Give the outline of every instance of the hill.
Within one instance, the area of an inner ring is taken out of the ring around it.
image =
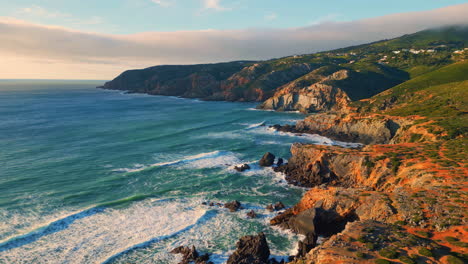
[[[277,101],[284,101],[280,96],[286,93],[281,90],[287,87],[291,98],[306,96],[309,103],[301,104],[294,100],[286,105],[270,103],[263,106],[279,110],[298,110],[309,112],[336,108],[333,103],[334,99],[316,98],[313,94],[320,93],[315,89],[327,78],[326,84],[345,93],[350,102],[370,97],[420,75],[465,59],[467,54],[468,27],[448,27],[440,29],[427,30],[393,39],[326,52],[288,57],[257,62],[249,61],[194,65],[168,65],[151,67],[146,69],[126,71],[113,80],[105,84],[102,88],[160,95],[170,95],[207,100],[252,101],[262,102],[271,98]],[[346,71],[346,79],[332,80],[331,75],[341,71]],[[326,107],[317,107],[309,102],[322,101]],[[322,78],[309,78],[312,72]]]

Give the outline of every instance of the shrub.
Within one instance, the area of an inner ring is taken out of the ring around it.
[[[397,221],[393,224],[398,225],[402,226],[400,225],[406,225],[406,222],[404,221],[398,220],[400,221]]]
[[[370,250],[374,250],[375,249],[375,245],[373,243],[369,242],[367,244],[366,242],[366,247]]]
[[[411,258],[407,256],[402,256],[398,258],[400,259],[399,260],[404,263],[411,264],[416,264],[416,262]]]
[[[448,236],[444,238],[446,239],[445,240],[449,242],[450,243],[459,241],[460,240],[454,237]]]
[[[388,248],[384,248],[379,251],[379,254],[383,257],[390,259],[395,259],[397,258],[399,254],[395,250]]]
[[[375,260],[375,263],[378,264],[391,264],[391,262],[387,260],[383,259],[379,259]]]
[[[417,234],[423,237],[426,237],[427,238],[431,236],[431,234],[427,232],[423,231],[416,231]]]
[[[365,258],[366,256],[366,254],[361,252],[357,252],[356,255],[356,257],[361,258]]]
[[[432,251],[428,250],[430,249],[424,248],[420,248],[418,251],[419,254],[423,256],[429,257],[433,257],[433,255]]]
[[[464,264],[464,261],[459,258],[455,257],[456,256],[449,255],[447,258],[447,262],[450,264]]]
[[[362,243],[366,243],[366,241],[367,241],[365,236],[360,236],[360,238],[359,236],[357,240]]]

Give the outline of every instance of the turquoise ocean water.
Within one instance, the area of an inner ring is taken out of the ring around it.
[[[212,261],[223,264],[240,236],[263,231],[267,234],[272,254],[279,257],[293,254],[297,238],[292,234],[269,226],[268,221],[275,214],[263,209],[270,203],[281,201],[288,206],[294,205],[305,190],[285,184],[282,175],[257,165],[258,159],[267,151],[287,159],[291,142],[307,142],[321,144],[334,144],[330,140],[317,136],[296,136],[269,130],[267,125],[292,123],[304,117],[296,113],[282,113],[254,110],[255,103],[204,102],[198,100],[124,93],[93,88],[103,82],[89,81],[0,81],[0,263],[177,263],[178,257],[168,253],[172,248],[182,245],[195,245],[199,251],[212,253]],[[245,208],[233,214],[222,208],[201,205],[203,201],[225,202],[238,199]],[[249,163],[253,169],[243,173],[235,172],[233,165]],[[246,214],[251,209],[258,211],[259,219],[247,219]]]

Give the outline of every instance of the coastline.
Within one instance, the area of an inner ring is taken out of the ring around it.
[[[369,229],[378,229],[380,233],[400,231],[405,234],[392,239],[395,241],[373,241],[375,247],[371,249],[353,241],[340,241],[355,251],[361,252],[369,259],[381,257],[376,249],[389,247],[393,248],[398,240],[402,243],[410,237],[418,241],[413,243],[430,248],[438,254],[447,254],[447,250],[437,246],[426,237],[421,237],[420,233],[429,231],[432,237],[447,231],[443,213],[432,216],[421,215],[417,205],[406,202],[422,189],[432,190],[440,187],[435,179],[440,176],[427,177],[430,169],[415,165],[413,154],[406,157],[408,151],[419,147],[421,144],[411,142],[413,133],[421,133],[428,144],[438,141],[438,137],[417,123],[418,117],[403,118],[383,115],[364,114],[348,110],[344,113],[327,112],[311,115],[293,125],[280,126],[274,125],[269,128],[282,133],[288,133],[298,136],[312,134],[324,135],[335,140],[347,141],[356,144],[354,149],[341,146],[334,146],[307,144],[292,144],[291,149],[292,156],[288,163],[273,167],[274,171],[284,173],[286,181],[290,184],[310,188],[299,203],[274,217],[270,221],[271,225],[290,230],[303,237],[298,243],[298,252],[296,256],[290,256],[289,263],[299,263],[304,260],[308,263],[321,263],[325,260],[335,262],[346,260],[346,263],[363,263],[363,259],[355,254],[343,251],[343,244],[339,247],[333,246],[342,236],[353,236],[355,241]],[[319,236],[324,238],[321,244],[317,246],[317,240]],[[424,222],[433,223],[429,225],[420,225]],[[310,223],[304,227],[304,221]],[[356,234],[356,229],[362,230]],[[406,246],[412,248],[412,243]]]

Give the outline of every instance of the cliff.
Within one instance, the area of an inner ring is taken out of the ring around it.
[[[467,239],[466,181],[468,174],[466,167],[466,104],[468,85],[466,71],[468,62],[459,62],[421,76],[366,100],[350,104],[346,112],[311,115],[294,126],[273,126],[279,130],[300,133],[317,133],[339,139],[368,144],[356,149],[348,149],[335,146],[322,146],[302,144],[294,144],[291,148],[292,156],[287,163],[274,169],[284,173],[288,183],[311,188],[296,205],[271,220],[271,224],[298,231],[309,230],[308,237],[324,236],[326,241],[316,246],[317,240],[308,243],[308,250],[295,257],[294,263],[466,263]],[[304,214],[311,215],[307,223],[311,228],[304,228]]]
[[[328,76],[320,74],[318,69],[302,77],[279,88],[277,92],[274,95],[258,107],[261,109],[270,109],[282,111],[300,111],[304,113],[323,111],[336,110],[344,108],[349,104],[350,99],[344,91],[334,85],[333,81],[342,80],[348,78],[348,70],[342,70],[335,72]]]
[[[433,70],[463,59],[463,56],[452,56],[454,50],[464,47],[468,35],[468,31],[458,30],[455,34],[451,28],[442,30],[448,34],[434,34],[428,31],[417,33],[412,37],[402,36],[405,41],[387,40],[341,50],[293,56],[263,61],[242,61],[210,64],[188,65],[165,65],[136,70],[125,71],[113,80],[104,84],[101,88],[159,95],[166,95],[213,100],[265,102],[260,108],[288,111],[297,110],[306,113],[329,110],[339,110],[347,106],[349,102],[371,97],[379,93],[413,78],[424,69]],[[415,43],[427,49],[435,49],[442,43],[446,43],[444,49],[439,48],[435,54],[421,53],[416,59],[413,54],[393,54],[394,50],[411,49]]]

